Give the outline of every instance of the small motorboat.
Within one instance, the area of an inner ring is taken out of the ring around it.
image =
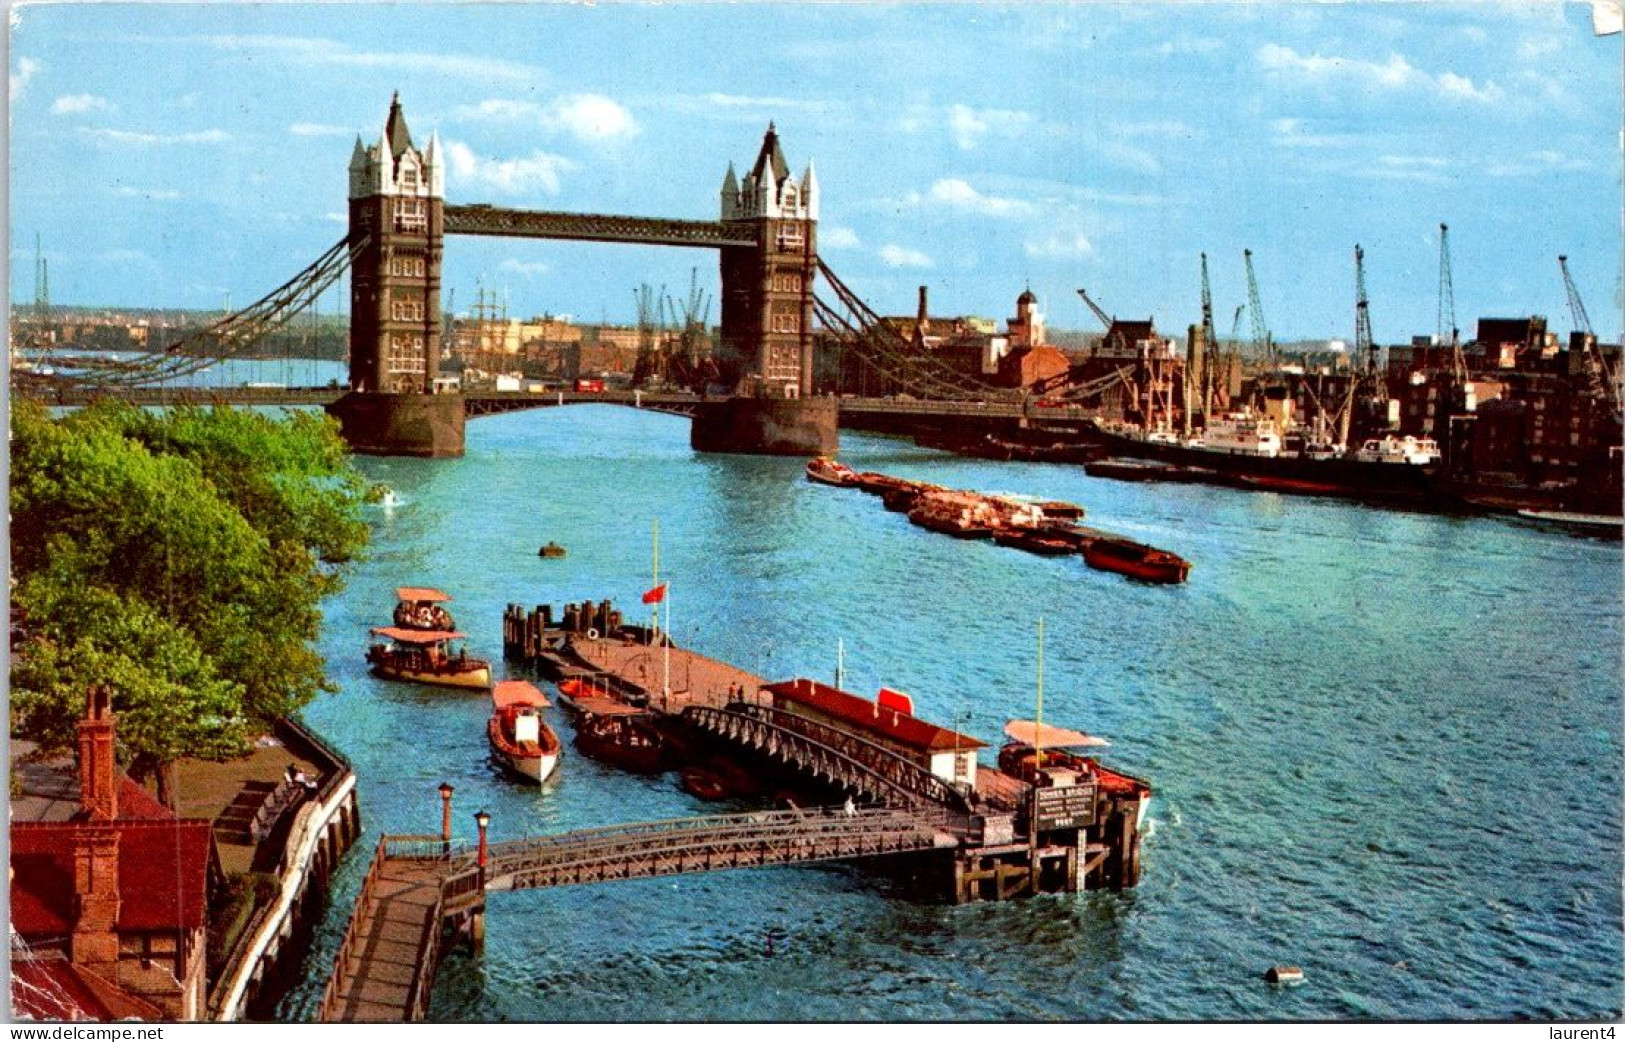
[[[538,556],[545,559],[551,559],[564,558],[567,554],[566,548],[552,541],[550,541],[539,549]]]
[[[649,711],[613,699],[598,697],[578,697],[573,700],[576,711],[576,745],[585,755],[635,773],[657,773],[665,767],[665,740],[655,726],[653,716]]]
[[[373,627],[371,634],[386,639],[369,647],[365,658],[372,664],[374,674],[384,679],[461,688],[488,689],[491,685],[491,670],[488,661],[468,656],[464,647],[452,650],[452,642],[466,639],[466,634],[454,631],[422,630],[393,627]]]
[[[493,712],[487,727],[487,736],[494,758],[513,772],[538,783],[545,781],[557,767],[562,748],[558,737],[541,718],[541,710],[550,704],[545,695],[532,684],[521,680],[506,680],[497,683],[492,690]]]
[[[1185,582],[1191,567],[1189,562],[1173,553],[1126,540],[1097,538],[1083,548],[1084,561],[1091,567],[1114,572],[1150,583],[1176,584]]]
[[[805,472],[808,481],[839,487],[850,487],[857,484],[855,472],[850,468],[829,457],[821,456],[808,461]]]
[[[447,610],[441,606],[452,599],[448,594],[437,589],[420,587],[401,587],[396,590],[398,601],[393,614],[394,626],[398,628],[431,631],[449,631],[455,629],[455,622]]]

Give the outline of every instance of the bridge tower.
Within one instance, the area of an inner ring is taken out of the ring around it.
[[[389,455],[452,456],[462,455],[464,414],[461,396],[436,394],[441,330],[440,285],[444,230],[444,164],[437,134],[421,150],[414,144],[397,94],[393,99],[379,140],[369,147],[357,136],[349,167],[349,243],[357,251],[351,267],[350,393],[329,408],[342,424],[345,437],[357,451]]]
[[[698,450],[805,455],[836,451],[836,403],[812,398],[813,318],[813,284],[818,267],[817,246],[819,187],[812,162],[797,179],[785,159],[774,124],[769,124],[756,160],[741,182],[730,163],[720,189],[720,219],[735,237],[752,243],[721,248],[721,324],[718,357],[724,381],[737,397],[703,406],[696,413],[691,442]]]

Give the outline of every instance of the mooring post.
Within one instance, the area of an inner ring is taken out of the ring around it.
[[[481,902],[471,914],[469,929],[471,945],[475,953],[481,953],[483,949],[485,929],[484,916],[484,895],[486,882],[487,848],[487,831],[492,816],[486,811],[482,810],[475,815],[478,832],[478,853],[477,858],[479,891],[481,896]]]
[[[439,788],[439,793],[442,800],[443,808],[441,830],[442,850],[444,854],[449,854],[449,849],[451,837],[451,801],[455,788],[447,782],[442,782]]]

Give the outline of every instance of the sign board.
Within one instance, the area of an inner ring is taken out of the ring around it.
[[[1034,790],[1034,818],[1038,832],[1087,827],[1095,822],[1095,787],[1092,783],[1061,787],[1041,787]]]

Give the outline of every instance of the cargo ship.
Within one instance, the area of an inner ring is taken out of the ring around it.
[[[1097,423],[1090,435],[1115,456],[1130,459],[1147,459],[1188,468],[1180,477],[1234,486],[1291,493],[1329,495],[1400,502],[1436,501],[1444,486],[1437,449],[1412,438],[1412,445],[1390,445],[1386,439],[1374,439],[1352,453],[1286,448],[1270,422],[1244,416],[1215,419],[1201,439],[1185,443],[1163,438],[1146,438],[1143,433],[1119,426]]]

